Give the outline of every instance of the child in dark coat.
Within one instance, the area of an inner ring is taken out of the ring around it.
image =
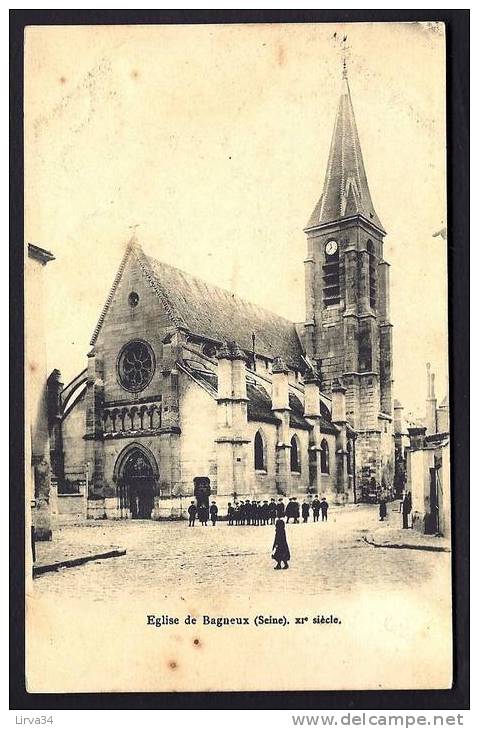
[[[288,563],[291,557],[286,537],[285,524],[282,519],[278,519],[275,528],[275,537],[273,545],[273,550],[272,557],[277,563],[273,569],[280,570],[282,561],[284,565],[284,569],[288,569]]]

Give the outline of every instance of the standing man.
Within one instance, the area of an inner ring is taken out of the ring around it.
[[[295,513],[294,504],[292,497],[290,497],[287,505],[286,506],[285,513],[286,519],[286,523],[289,523],[290,518],[293,518]]]
[[[328,511],[329,505],[324,496],[321,500],[320,505],[321,512],[322,516],[322,521],[327,521],[328,519]]]
[[[387,516],[387,506],[386,497],[384,493],[385,492],[382,492],[379,498],[379,515],[380,521],[384,521],[384,520]]]
[[[192,501],[188,509],[189,519],[188,527],[194,527],[197,513],[197,508],[194,501]]]
[[[245,513],[246,524],[251,526],[251,504],[249,500],[246,500],[244,509]]]
[[[313,522],[318,522],[319,520],[320,504],[320,502],[318,498],[315,494],[312,504],[313,518]]]
[[[412,509],[412,501],[411,494],[408,490],[404,496],[402,514],[403,512],[403,528],[408,530],[409,526],[409,514]]]
[[[303,520],[303,523],[307,523],[309,516],[310,509],[310,505],[308,501],[305,500],[302,505],[301,508],[301,512]]]
[[[300,507],[296,497],[293,497],[293,502],[294,514],[293,512],[294,519],[293,523],[299,523],[300,515]]]
[[[269,521],[270,525],[274,525],[275,523],[276,518],[277,514],[277,508],[275,500],[272,497],[269,506]]]
[[[207,526],[208,516],[208,507],[204,504],[198,507],[198,517],[200,521],[200,522],[203,526]]]
[[[283,502],[283,499],[280,497],[276,506],[276,516],[279,520],[279,518],[283,518],[285,514],[285,506]]]
[[[218,516],[218,508],[215,502],[216,501],[213,501],[210,507],[210,517],[212,522],[212,526],[215,526]]]
[[[262,505],[261,508],[261,525],[264,525],[263,526],[267,524],[269,519],[269,505],[267,500],[264,500]]]
[[[232,502],[228,502],[227,508],[228,524],[229,525],[233,525],[234,513],[234,509],[231,503]]]

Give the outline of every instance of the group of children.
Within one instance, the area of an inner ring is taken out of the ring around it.
[[[274,525],[276,520],[285,518],[286,522],[299,523],[301,515],[303,523],[307,523],[312,512],[314,522],[318,522],[321,513],[321,521],[327,521],[327,517],[329,505],[324,497],[320,500],[316,494],[313,498],[305,499],[301,506],[296,497],[290,497],[286,505],[281,497],[276,501],[273,497],[269,502],[265,500],[261,501],[250,500],[228,503],[226,516],[228,521],[228,525],[251,525],[255,526]],[[188,508],[189,522],[188,526],[194,526],[197,517],[201,524],[206,527],[209,517],[214,527],[218,519],[218,508],[214,500],[209,507],[205,505],[197,506],[193,500]]]

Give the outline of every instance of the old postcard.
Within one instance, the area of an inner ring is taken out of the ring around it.
[[[29,26],[25,33],[26,421],[26,669],[28,692],[117,692],[418,689],[450,688],[452,671],[445,101],[445,37],[442,23]]]

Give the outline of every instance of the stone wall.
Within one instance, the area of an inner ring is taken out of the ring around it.
[[[76,478],[77,474],[84,472],[86,461],[87,462],[84,436],[86,431],[86,411],[85,396],[83,396],[74,406],[62,421],[62,437],[64,456],[64,470],[66,480],[71,480],[73,474]]]
[[[249,421],[247,425],[248,438],[250,439],[250,461],[251,465],[250,482],[250,486],[249,490],[253,499],[257,495],[268,494],[273,497],[277,495],[276,480],[276,473],[277,469],[276,456],[277,426],[272,423],[264,423]],[[259,429],[262,432],[266,446],[265,459],[265,471],[256,471],[254,467],[254,446],[255,436]]]
[[[134,402],[139,397],[132,393],[128,393],[119,383],[117,373],[117,360],[121,349],[129,340],[137,338],[147,341],[152,348],[156,359],[156,370],[150,383],[141,393],[142,398],[153,398],[161,393],[162,387],[161,365],[163,356],[163,347],[162,340],[167,332],[174,328],[168,315],[161,305],[153,288],[149,285],[136,260],[135,255],[131,254],[102,325],[95,347],[96,358],[102,362],[102,367],[105,402],[120,401]],[[138,304],[132,307],[129,303],[128,299],[130,292],[136,292],[139,297]]]
[[[56,503],[55,510],[52,514],[53,522],[55,526],[59,526],[74,523],[76,524],[85,521],[87,514],[87,500],[84,492],[77,494],[61,494],[56,496]]]
[[[193,494],[193,479],[198,476],[206,476],[210,479],[212,492],[217,493],[217,470],[215,440],[217,436],[216,419],[216,413],[217,407],[215,398],[207,392],[187,375],[182,372],[179,379],[180,397],[180,422],[181,434],[179,444],[180,453],[179,458],[181,465],[181,477],[180,482],[182,494]]]
[[[408,448],[406,452],[407,466],[407,490],[411,491],[412,503],[412,527],[418,531],[429,533],[433,532],[431,516],[432,509],[431,498],[431,469],[436,469],[437,489],[437,524],[438,532],[441,536],[450,537],[451,533],[451,506],[450,483],[450,445],[446,441],[443,445],[436,447]]]
[[[26,381],[25,396],[26,448],[26,516],[32,515],[36,540],[51,540],[50,495],[50,448],[48,426],[46,353],[44,327],[44,265],[40,259],[25,256],[25,341],[26,345],[25,358],[25,377]],[[35,509],[30,510],[32,499],[35,503]]]

